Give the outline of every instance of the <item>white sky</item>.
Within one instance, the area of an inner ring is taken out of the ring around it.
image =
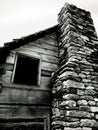
[[[91,12],[94,22],[97,31],[98,33],[98,0],[0,0],[0,44],[1,46],[4,42],[8,42],[12,40],[12,39],[19,38],[23,36],[29,35],[44,29],[48,28],[57,24],[57,15],[66,2],[73,4],[79,7],[89,11]]]

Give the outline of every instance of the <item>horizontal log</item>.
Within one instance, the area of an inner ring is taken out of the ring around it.
[[[13,71],[14,65],[9,63],[6,63],[1,66],[5,68],[5,70],[12,71]]]
[[[24,46],[25,47],[36,47],[44,49],[47,49],[53,51],[58,51],[58,47],[55,45],[50,44],[46,41],[43,42],[43,39],[42,41],[38,40],[33,42],[32,42]]]
[[[14,64],[15,58],[15,54],[11,52],[10,51],[10,55],[8,55],[6,59],[6,63],[10,64],[8,63],[13,64]]]
[[[46,88],[44,89],[48,88],[48,90],[51,86],[51,77],[49,77],[41,76],[40,84],[41,88]]]
[[[41,55],[42,61],[43,61],[51,63],[58,64],[58,58],[53,56],[49,56],[44,54]]]
[[[41,72],[41,76],[50,77],[51,77],[52,73],[52,71],[42,69]]]
[[[36,90],[32,89],[28,88],[30,89],[20,89],[20,86],[17,86],[17,88],[13,86],[14,87],[9,87],[8,85],[8,87],[3,85],[2,91],[0,95],[0,104],[4,103],[5,104],[34,104],[38,105],[36,104],[45,105],[50,105],[51,103],[51,91],[47,91],[43,89],[38,90],[36,85]],[[32,85],[31,87],[33,87]]]
[[[7,70],[6,73],[1,76],[1,82],[11,83],[9,82],[11,82],[12,72],[12,71]]]
[[[31,105],[27,106],[18,104],[19,105],[15,104],[17,105],[9,104],[11,105],[6,104],[4,105],[0,105],[0,123],[3,122],[1,123],[6,122],[4,123],[8,122],[10,123],[14,122],[12,123],[17,122],[21,122],[25,121],[27,122],[40,121],[44,121],[45,118],[46,120],[51,111],[51,106],[42,106],[38,105],[40,106],[33,105],[35,106]]]
[[[28,47],[24,48],[26,47],[21,47],[15,50],[18,52],[22,52],[21,51],[25,53],[29,51],[30,53],[31,51],[31,55],[33,51],[34,52],[41,54],[45,54],[46,55],[58,57],[58,53],[54,51],[48,50],[48,48],[46,49],[39,48],[34,46],[35,47],[30,48],[32,47]]]
[[[56,64],[44,62],[41,62],[41,69],[52,71],[55,71],[57,69],[58,65]]]

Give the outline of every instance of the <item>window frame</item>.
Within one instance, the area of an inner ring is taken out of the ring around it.
[[[34,55],[28,54],[26,54],[22,52],[16,52],[15,57],[13,70],[11,78],[11,82],[15,84],[21,85],[25,85],[29,86],[26,84],[24,84],[14,83],[15,71],[16,71],[17,63],[19,55],[21,55],[25,57],[25,56],[31,58],[31,59],[35,59],[39,60],[38,68],[37,81],[37,85],[29,85],[31,86],[40,86],[41,72],[41,59],[39,55],[36,55],[32,54]]]

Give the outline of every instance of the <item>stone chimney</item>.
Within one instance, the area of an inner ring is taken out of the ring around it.
[[[53,95],[52,110],[52,130],[95,130],[94,127],[98,128],[97,126],[98,114],[98,40],[95,29],[93,24],[93,20],[91,18],[90,12],[84,10],[76,7],[77,6],[71,5],[70,5],[66,3],[62,9],[61,10],[58,16],[58,22],[59,26],[58,33],[59,56],[59,66],[53,77],[53,87],[52,91]]]

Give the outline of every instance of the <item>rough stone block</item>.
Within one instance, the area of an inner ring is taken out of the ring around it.
[[[53,114],[55,117],[59,117],[60,116],[60,112],[58,108],[53,108],[52,110]]]
[[[98,112],[98,107],[90,107],[91,112],[95,112],[93,113]]]
[[[95,88],[92,86],[87,86],[86,89],[91,90],[89,89],[93,90]]]
[[[81,128],[79,127],[76,128],[64,127],[64,130],[81,130]]]
[[[86,78],[87,77],[86,74],[81,73],[78,75],[82,78]]]
[[[97,119],[98,121],[98,114],[95,114],[95,119]]]
[[[96,102],[96,106],[98,107],[98,102]]]
[[[88,101],[88,103],[90,106],[94,106],[96,104],[95,101]]]
[[[92,89],[87,89],[89,90],[85,90],[85,94],[88,95],[96,95],[97,94],[96,91],[95,91]]]
[[[80,122],[80,126],[85,127],[93,127],[96,122],[95,120],[89,119],[81,119]]]
[[[65,126],[73,128],[79,127],[80,126],[80,122],[78,121],[76,122],[67,122],[66,121]]]
[[[77,74],[77,73],[69,71],[65,71],[67,72],[63,72],[60,76],[57,76],[60,78],[65,77],[69,75],[75,77],[79,76]]]
[[[98,98],[94,98],[94,101],[97,102],[98,102]]]
[[[80,35],[81,38],[86,41],[89,41],[89,38],[88,37],[84,35]]]
[[[91,83],[91,80],[89,79],[82,79],[82,82],[87,83]],[[85,69],[86,73],[87,74],[88,71],[90,71]]]
[[[64,126],[64,123],[66,122],[62,121],[54,121],[53,120],[52,125],[57,125]]]
[[[67,117],[65,117],[64,120],[66,120],[68,122],[76,122],[80,120],[79,118]]]
[[[84,127],[80,130],[92,130],[92,128],[88,127]]]
[[[69,93],[76,94],[77,93],[77,89],[75,88],[67,88],[66,91],[67,95]],[[63,90],[63,89],[62,88],[62,90]]]
[[[88,118],[92,117],[91,116],[91,115],[89,112],[81,111],[76,110],[78,111],[74,110],[72,111],[66,111],[66,116],[73,117]]]
[[[73,128],[77,127],[81,124],[80,123],[79,121],[75,122],[71,122],[59,121],[55,121],[51,124],[54,125],[59,125],[68,127]]]
[[[56,87],[56,91],[60,91],[62,89],[62,85],[61,87],[60,85]]]
[[[88,106],[79,106],[79,110],[82,111],[86,111],[90,112],[90,107]]]
[[[84,96],[84,90],[78,89],[77,90],[77,94],[82,96],[83,94]]]
[[[59,106],[59,102],[58,101],[54,99],[52,102],[52,106],[58,108]]]
[[[70,87],[75,88],[84,89],[85,87],[83,83],[77,82],[72,80],[68,80],[63,82],[63,86],[65,86],[65,88],[69,88]]]
[[[85,100],[79,100],[78,99],[77,104],[81,106],[85,106],[89,103]]]
[[[91,96],[83,95],[85,96],[81,96],[80,99],[87,100],[87,101],[95,99],[93,98],[95,97]]]
[[[63,94],[63,99],[66,99],[77,100],[79,99],[79,96],[75,94],[65,94],[64,96]]]
[[[59,105],[64,106],[75,107],[76,106],[76,102],[73,100],[68,100],[64,101]]]

